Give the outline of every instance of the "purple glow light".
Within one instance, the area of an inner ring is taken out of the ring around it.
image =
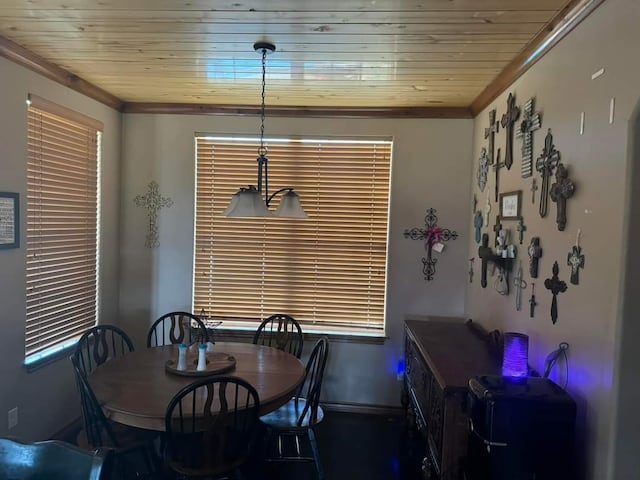
[[[528,336],[523,334],[512,332],[504,332],[504,350],[502,370],[502,375],[506,377],[517,378],[525,378],[528,374]]]

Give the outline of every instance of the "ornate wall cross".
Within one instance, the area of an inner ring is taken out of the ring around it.
[[[516,138],[522,138],[522,154],[521,177],[526,178],[532,176],[533,144],[533,132],[541,128],[541,117],[539,112],[534,112],[534,106],[535,98],[531,97],[525,104],[523,110],[523,117],[516,134]]]
[[[562,163],[559,163],[556,172],[556,182],[550,187],[550,194],[551,200],[557,204],[557,215],[556,217],[557,227],[559,231],[564,231],[566,224],[566,200],[572,197],[575,191],[575,185],[568,177],[568,172]]]
[[[538,189],[537,180],[534,178],[533,177],[530,189],[532,193],[532,204],[535,204],[535,193]]]
[[[560,152],[557,151],[553,143],[553,137],[551,133],[551,129],[548,129],[548,132],[545,138],[545,144],[542,155],[536,160],[536,170],[542,175],[542,188],[541,186],[539,213],[541,217],[545,217],[547,213],[549,190],[549,178],[553,173],[560,160]]]
[[[481,239],[481,229],[483,225],[483,217],[481,212],[477,211],[474,215],[474,219],[475,239],[476,243],[480,243]]]
[[[567,263],[571,268],[570,282],[575,285],[579,285],[579,274],[580,268],[584,268],[585,262],[585,257],[582,253],[581,248],[579,245],[579,241],[581,234],[581,232],[579,228],[576,239],[576,244],[572,247],[572,251],[568,254]]]
[[[538,277],[538,264],[539,260],[542,255],[543,251],[540,245],[540,237],[532,237],[530,244],[527,250],[529,258],[529,267],[530,275],[533,279]]]
[[[494,255],[492,251],[488,246],[489,240],[489,236],[486,232],[482,236],[482,242],[479,248],[478,252],[481,259],[481,284],[482,288],[486,288],[487,284],[487,273],[488,261],[492,259]]]
[[[552,270],[553,276],[550,278],[544,281],[545,288],[551,291],[553,297],[551,307],[551,315],[552,323],[555,324],[558,318],[558,314],[557,295],[566,291],[568,287],[564,281],[559,280],[558,276],[559,270],[558,262],[555,260]]]
[[[489,164],[493,164],[494,160],[495,144],[495,135],[499,130],[499,123],[496,119],[496,109],[494,109],[489,112],[489,127],[484,129],[484,138],[489,140],[488,144],[489,144],[488,152],[489,160]]]
[[[498,246],[499,244],[499,238],[500,232],[502,229],[502,225],[500,222],[500,216],[496,214],[496,219],[495,223],[493,227],[493,231],[495,232],[495,239],[494,246]]]
[[[477,172],[477,184],[482,193],[484,191],[486,186],[488,173],[488,163],[489,161],[486,148],[482,147],[481,154],[479,161]]]
[[[413,240],[424,240],[425,248],[427,252],[427,258],[422,258],[423,268],[423,273],[426,280],[431,281],[435,273],[435,265],[438,260],[432,257],[432,251],[435,247],[440,252],[444,246],[441,242],[457,239],[458,235],[457,232],[446,228],[442,228],[437,225],[438,219],[436,215],[436,209],[430,208],[426,210],[425,223],[425,228],[415,227],[409,230],[404,230],[404,236]]]
[[[527,283],[523,277],[522,263],[519,261],[519,267],[517,271],[515,276],[513,277],[513,281],[515,289],[515,296],[516,310],[519,311],[521,310],[522,296],[522,290],[527,287]]]
[[[489,225],[489,221],[490,215],[492,209],[489,198],[487,195],[485,206],[483,211],[484,221],[484,225],[488,226]]]
[[[495,201],[498,202],[499,196],[499,170],[506,165],[504,162],[500,162],[500,148],[498,148],[497,154],[496,161],[492,167],[495,173],[494,193]]]
[[[155,248],[159,246],[159,237],[157,219],[158,211],[164,207],[171,207],[173,204],[173,200],[168,197],[162,197],[159,193],[159,187],[156,181],[151,181],[148,186],[148,192],[144,195],[137,195],[134,199],[135,204],[146,209],[149,221],[148,232],[146,237],[145,246],[149,248]]]
[[[523,235],[527,228],[524,224],[522,219],[524,218],[520,217],[516,229],[518,233],[519,239],[519,244],[522,245],[523,243]]]
[[[510,170],[513,162],[513,137],[514,123],[518,120],[520,113],[520,109],[515,104],[515,96],[511,93],[510,93],[507,100],[507,110],[501,119],[501,125],[506,131],[505,161],[504,159],[506,168]]]
[[[474,270],[474,263],[475,257],[469,259],[470,264],[469,265],[468,276],[469,274],[469,282],[471,283],[473,282]]]
[[[531,283],[532,289],[532,291],[531,296],[529,300],[530,308],[530,318],[534,318],[535,314],[535,308],[537,305],[537,303],[535,295],[535,283]]]

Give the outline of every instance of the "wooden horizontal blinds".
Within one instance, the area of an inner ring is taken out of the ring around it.
[[[99,136],[97,122],[77,121],[83,117],[80,113],[68,119],[60,109],[46,109],[47,103],[32,102],[28,109],[27,221],[27,283],[26,356],[30,357],[77,337],[88,328],[96,324],[97,312],[98,164]]]
[[[305,219],[279,218],[228,218],[221,215],[238,187],[256,183],[258,142],[196,138],[197,174],[194,286],[194,310],[215,318],[248,322],[252,325],[273,313],[287,313],[314,330],[383,333],[384,327],[387,237],[391,142],[372,142],[288,141],[269,144],[269,183],[271,192],[282,187],[294,187],[309,218]],[[280,198],[278,194],[269,207],[275,211]]]

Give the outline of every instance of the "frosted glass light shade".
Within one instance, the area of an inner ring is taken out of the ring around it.
[[[276,211],[275,215],[279,217],[298,218],[307,218],[307,215],[303,209],[298,195],[293,190],[289,190],[284,194]]]
[[[262,197],[261,193],[255,190],[242,189],[232,196],[230,203],[222,214],[228,217],[268,217],[273,216],[273,213],[268,210]]]

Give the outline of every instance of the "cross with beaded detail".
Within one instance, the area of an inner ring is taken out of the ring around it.
[[[457,239],[458,233],[449,229],[438,226],[438,218],[436,215],[436,209],[430,208],[426,210],[425,223],[425,228],[415,227],[404,230],[404,237],[414,240],[424,240],[424,245],[427,252],[426,258],[422,258],[424,279],[428,281],[432,280],[435,273],[435,265],[437,261],[432,255],[432,250],[441,251],[444,246],[442,242]]]

